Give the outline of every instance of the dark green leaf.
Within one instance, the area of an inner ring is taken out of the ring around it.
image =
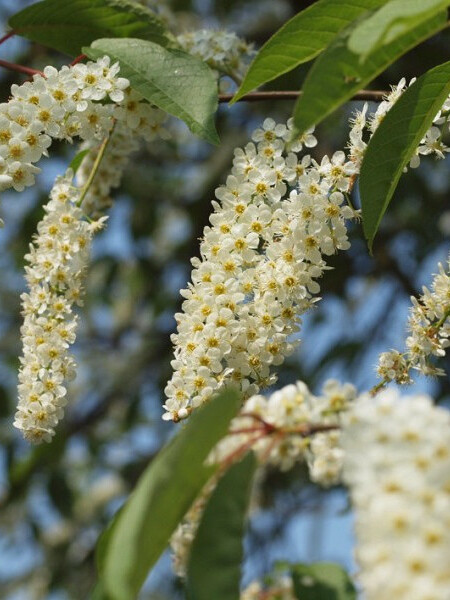
[[[349,576],[343,568],[336,564],[323,562],[325,563],[303,564],[288,565],[292,574],[295,594],[299,600],[356,600],[356,590]]]
[[[243,557],[243,535],[253,476],[257,465],[253,453],[249,453],[242,461],[232,466],[220,480],[206,506],[190,551],[187,578],[187,599],[194,600],[235,600],[239,597],[239,590],[241,575],[241,565]]]
[[[131,37],[144,39],[166,46],[171,42],[162,21],[150,10],[133,0],[43,0],[24,9],[10,18],[9,25],[15,32],[31,40],[73,56],[81,55],[81,48],[99,38],[112,37]]]
[[[111,529],[101,550],[102,555],[98,560],[102,585],[110,600],[130,600],[135,598],[149,571],[164,550],[172,533],[202,488],[215,470],[213,466],[204,467],[204,461],[213,447],[226,433],[230,421],[235,415],[240,405],[240,398],[236,392],[227,389],[191,416],[187,424],[168,445],[164,447],[142,475],[135,489]]]
[[[360,63],[360,57],[349,50],[347,44],[352,29],[348,29],[340,35],[336,39],[316,61],[307,76],[303,88],[303,93],[296,104],[294,111],[295,124],[301,133],[313,125],[317,124],[355,94],[404,53],[424,40],[436,33],[446,25],[446,16],[444,12],[421,24],[387,45],[383,46],[367,56],[364,62]]]
[[[351,51],[361,55],[362,60],[370,53],[375,51],[381,46],[391,42],[407,32],[445,9],[450,2],[446,0],[404,0],[392,0],[358,25],[349,37],[348,46]]]
[[[217,84],[209,67],[199,59],[182,51],[174,49],[170,50],[153,43],[135,39],[101,39],[94,42],[91,47],[82,49],[91,58],[96,59],[106,54],[120,63],[120,75],[130,80],[131,86],[142,94],[149,101],[170,114],[183,120],[193,133],[214,144],[219,142],[214,123],[214,115],[217,108]]]
[[[370,249],[382,217],[390,202],[404,168],[408,164],[421,140],[450,92],[450,61],[429,70],[407,89],[386,115],[373,136],[368,146],[361,169],[359,186],[361,199],[364,230]]]
[[[299,65],[312,59],[320,53],[333,39],[338,33],[367,10],[374,9],[384,4],[387,0],[320,0],[293,17],[272,36],[260,50],[250,66],[248,71],[241,85],[232,102],[234,102],[253,89],[290,71]]]
[[[80,151],[72,160],[69,165],[69,168],[72,169],[74,175],[76,174],[83,161],[84,157],[90,152],[89,148],[84,150]]]

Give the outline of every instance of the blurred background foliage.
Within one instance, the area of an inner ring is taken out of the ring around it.
[[[176,427],[161,420],[164,386],[170,375],[171,345],[169,337],[175,326],[173,315],[180,307],[179,289],[188,281],[191,256],[198,255],[198,239],[207,223],[214,191],[230,169],[234,147],[246,144],[251,131],[267,116],[283,122],[289,117],[293,104],[287,101],[221,105],[216,120],[222,143],[217,149],[193,138],[181,123],[172,123],[172,140],[150,143],[133,157],[110,214],[109,226],[95,241],[76,351],[79,373],[70,390],[71,402],[64,423],[52,444],[30,449],[13,427],[21,324],[19,296],[24,289],[23,259],[54,177],[63,171],[77,149],[62,144],[52,147],[52,158],[44,160],[37,185],[20,194],[4,193],[1,210],[7,226],[0,233],[0,438],[0,597],[7,599],[86,599],[95,580],[94,551],[97,536],[129,492],[141,472]],[[376,382],[374,368],[378,352],[403,346],[409,296],[428,284],[439,260],[445,261],[449,248],[450,218],[448,161],[423,160],[421,166],[403,177],[370,258],[358,223],[351,228],[351,250],[331,258],[333,268],[322,282],[322,301],[304,320],[301,346],[279,370],[280,385],[303,379],[316,393],[328,376],[351,382],[364,391]],[[287,474],[266,472],[247,538],[244,577],[246,582],[267,572],[275,559],[338,561],[351,569],[351,519],[343,490],[325,493],[310,483],[301,467]],[[162,14],[175,33],[203,27],[230,29],[258,47],[291,16],[312,2],[290,0],[148,0],[144,2]],[[404,76],[408,80],[448,58],[448,39],[444,33],[413,49],[373,83],[370,88],[386,90]],[[319,144],[313,151],[315,159],[345,147],[348,117],[362,104],[354,102],[327,119],[318,131]],[[0,57],[40,69],[49,63],[60,67],[67,58],[14,37],[0,47]],[[166,599],[182,597],[181,586],[171,574],[169,557],[164,556],[142,593],[142,598]],[[414,390],[427,390],[441,403],[450,401],[449,380],[442,378],[434,381],[418,380]],[[308,64],[268,85],[268,89],[299,89]],[[8,17],[32,1],[0,0],[0,21],[5,29]],[[0,71],[1,101],[7,101],[11,83],[24,81],[16,72]]]

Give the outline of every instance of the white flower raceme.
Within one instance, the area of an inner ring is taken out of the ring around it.
[[[21,331],[23,342],[23,353],[19,375],[19,401],[14,425],[23,431],[25,438],[32,442],[50,441],[57,423],[62,418],[67,401],[65,382],[73,378],[75,373],[75,362],[68,349],[76,338],[77,317],[73,311],[73,306],[81,303],[84,274],[87,265],[91,240],[94,232],[103,227],[104,217],[98,221],[87,221],[78,205],[82,191],[72,185],[72,172],[68,171],[65,176],[58,178],[50,194],[50,200],[45,207],[46,215],[38,226],[38,232],[30,246],[30,252],[25,257],[28,263],[26,274],[29,291],[21,295],[24,319]]]
[[[326,487],[340,482],[343,454],[340,444],[340,426],[343,413],[347,411],[355,399],[356,389],[350,384],[341,385],[335,380],[329,380],[324,384],[322,395],[317,397],[312,394],[304,383],[298,382],[294,385],[289,385],[275,392],[268,399],[257,394],[246,401],[238,416],[232,421],[228,435],[221,441],[209,456],[209,462],[222,465],[250,450],[254,451],[260,465],[272,465],[284,470],[290,469],[297,462],[306,460],[312,480]],[[171,539],[174,570],[180,576],[184,576],[192,541],[195,536],[205,505],[216,484],[216,480],[212,479],[200,495],[183,519]]]
[[[427,396],[399,397],[395,391],[388,390],[380,393],[375,397],[363,396],[354,404],[347,417],[341,436],[341,444],[344,451],[344,480],[350,489],[352,502],[356,513],[357,559],[360,569],[359,578],[366,600],[443,600],[450,597],[450,412],[434,406]]]
[[[268,398],[257,394],[246,401],[240,413],[232,422],[229,433],[218,445],[211,458],[215,462],[220,463],[244,446],[249,446],[255,453],[261,464],[270,464],[284,470],[291,469],[295,462],[307,460],[312,480],[327,486],[339,482],[342,463],[342,452],[339,447],[339,428],[342,413],[346,411],[357,395],[355,388],[349,384],[340,385],[336,380],[329,380],[324,384],[321,396],[314,396],[303,382],[299,382],[286,386],[272,393]]]
[[[252,46],[248,44],[234,33],[220,30],[203,29],[178,35],[177,40],[181,47],[187,52],[203,60],[211,67],[220,73],[241,78],[243,76],[254,53]]]
[[[423,293],[419,298],[411,297],[412,305],[408,322],[409,335],[406,340],[406,352],[402,354],[395,350],[383,353],[380,356],[377,371],[379,375],[385,382],[394,380],[398,383],[411,383],[410,369],[415,369],[425,375],[445,375],[444,371],[432,362],[432,357],[444,357],[450,341],[450,255],[445,270],[442,264],[438,265],[439,272],[434,276],[430,290],[424,286]]]
[[[119,69],[118,63],[111,65],[108,56],[96,61],[69,67],[65,66],[58,70],[50,66],[44,68],[43,75],[37,74],[33,76],[33,80],[20,85],[14,84],[11,89],[11,99],[6,103],[0,104],[0,186],[2,190],[12,187],[18,191],[34,184],[34,176],[40,170],[33,165],[47,152],[53,138],[71,140],[75,135],[87,140],[102,135],[110,129],[114,105],[99,103],[108,97],[114,102],[122,102],[124,98],[124,90],[130,85],[127,79],[117,77]]]
[[[391,91],[378,106],[375,112],[367,116],[368,105],[366,104],[361,112],[357,112],[352,121],[352,128],[350,134],[349,151],[353,161],[359,168],[370,137],[376,130],[388,112],[408,87],[404,77]],[[422,139],[408,165],[413,168],[419,167],[421,155],[433,155],[439,159],[445,158],[445,153],[450,151],[448,147],[443,144],[442,139],[450,121],[450,95],[433,120],[433,124]],[[416,80],[411,79],[410,85]]]
[[[309,148],[316,142],[311,133],[298,140],[291,141],[288,128],[268,119],[253,135],[254,142],[235,152],[232,171],[225,185],[217,189],[209,227],[205,228],[200,248],[201,258],[193,258],[192,283],[181,293],[185,299],[182,306],[183,312],[175,314],[179,332],[172,337],[175,347],[174,374],[166,389],[165,419],[179,420],[188,416],[193,409],[204,402],[228,380],[235,381],[247,398],[276,380],[271,367],[281,364],[294,348],[293,334],[299,329],[300,315],[316,302],[320,287],[317,281],[327,267],[324,256],[349,247],[345,220],[356,215],[344,200],[344,192],[348,190],[355,170],[352,163],[346,162],[344,153],[338,151],[331,160],[325,157],[319,165],[306,154],[301,160],[290,148],[300,151],[305,143]]]

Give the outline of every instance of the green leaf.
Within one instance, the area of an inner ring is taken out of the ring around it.
[[[141,38],[165,46],[171,42],[164,24],[151,10],[132,0],[43,0],[24,9],[10,18],[9,25],[15,32],[31,40],[72,56],[80,56],[82,47],[90,44],[98,38],[115,37],[119,38],[128,37]]]
[[[356,590],[349,576],[343,568],[336,564],[323,562],[323,563],[289,565],[289,569],[292,574],[294,585],[294,589],[296,597],[302,600],[356,600]]]
[[[446,13],[442,13],[422,23],[397,39],[369,54],[363,64],[359,62],[359,56],[351,52],[347,46],[349,36],[353,28],[348,29],[337,37],[322,55],[316,61],[306,77],[303,88],[303,93],[298,100],[294,109],[294,120],[299,131],[303,132],[311,126],[316,125],[367,84],[398,58],[410,49],[442,29],[446,24]]]
[[[392,0],[358,25],[351,34],[348,41],[348,46],[351,51],[360,55],[363,61],[368,54],[375,52],[380,46],[388,44],[422,22],[434,16],[446,8],[450,4],[448,0],[406,0]]]
[[[450,93],[450,61],[429,70],[408,88],[388,112],[375,132],[367,148],[361,169],[359,187],[361,199],[364,232],[371,250],[374,237],[378,229],[381,219],[391,200],[401,175],[439,110]]]
[[[76,174],[83,161],[84,157],[91,151],[89,149],[85,149],[76,154],[74,158],[72,160],[69,165],[69,168],[72,169],[74,175]]]
[[[242,461],[232,466],[219,481],[205,508],[190,551],[186,583],[188,600],[236,600],[239,596],[239,590],[241,575],[241,565],[243,557],[243,539],[246,514],[250,496],[252,480],[257,464],[253,453],[249,453]]]
[[[226,390],[192,415],[186,425],[159,453],[141,477],[135,489],[103,540],[98,559],[101,583],[105,593],[112,600],[130,600],[135,598],[149,571],[164,550],[172,533],[204,485],[215,471],[215,466],[204,466],[204,462],[212,448],[226,434],[229,423],[239,409],[241,399],[234,390]]]
[[[260,50],[250,66],[244,80],[232,101],[234,102],[253,89],[290,71],[299,65],[312,59],[320,53],[333,39],[338,33],[367,10],[374,9],[384,4],[388,0],[319,0],[311,6],[297,14],[280,28],[266,43]]]
[[[219,142],[213,118],[218,105],[217,83],[209,67],[199,59],[177,49],[166,49],[154,43],[135,39],[101,39],[95,41],[91,47],[83,48],[84,53],[95,60],[106,54],[120,63],[120,75],[130,80],[131,86],[142,94],[149,101],[170,114],[183,120],[193,133],[214,144]]]

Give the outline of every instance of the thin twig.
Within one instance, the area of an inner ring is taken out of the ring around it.
[[[0,66],[13,71],[23,73],[32,76],[38,74],[45,77],[43,72],[32,68],[17,64],[13,63],[0,59]]]
[[[2,37],[0,39],[0,44],[2,44],[9,39],[15,35],[15,31],[10,31]]]
[[[266,91],[264,92],[252,92],[247,94],[238,100],[238,102],[244,101],[251,102],[269,100],[295,100],[303,93],[300,91]],[[385,97],[388,92],[381,90],[362,90],[352,96],[351,100],[361,100],[379,102]],[[233,98],[235,94],[231,93],[225,93],[223,94],[219,94],[219,103],[229,102]]]
[[[93,166],[88,178],[81,192],[80,198],[77,203],[78,206],[81,206],[94,179],[96,175],[103,157],[105,153],[108,143],[113,132],[114,127],[115,123],[108,134],[104,139],[101,144]]]
[[[82,54],[78,56],[70,63],[69,67],[70,66],[73,66],[85,59],[87,58],[87,55],[83,54]]]

